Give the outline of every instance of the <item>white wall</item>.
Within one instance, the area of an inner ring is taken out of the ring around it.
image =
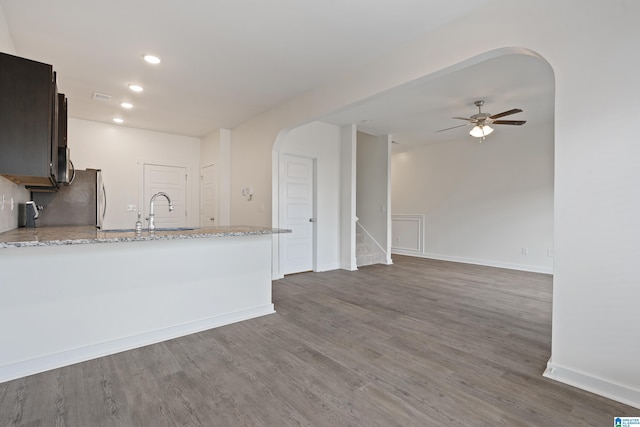
[[[234,225],[242,225],[271,226],[272,200],[273,187],[271,182],[272,164],[272,152],[273,144],[280,131],[290,126],[281,126],[272,126],[269,132],[262,132],[259,128],[255,131],[252,126],[232,129],[231,160],[231,190],[230,194],[231,206],[231,220]],[[253,190],[252,203],[246,203],[246,198],[242,196],[241,189],[250,186]],[[296,126],[301,123],[297,122],[289,124]],[[244,142],[237,144],[237,140]]]
[[[358,131],[357,136],[356,211],[359,222],[367,231],[386,253],[387,261],[390,262],[389,220],[390,214],[389,198],[390,186],[389,178],[390,174],[390,143],[388,135],[374,136]]]
[[[16,53],[15,48],[10,32],[9,28],[6,22],[4,11],[0,3],[0,52],[8,53],[15,55]]]
[[[392,155],[392,214],[425,214],[423,254],[427,257],[533,271],[552,272],[553,260],[546,252],[553,249],[553,129],[551,123],[536,126],[535,136],[527,132],[518,134],[516,129],[497,128],[482,144],[469,136]],[[523,247],[528,249],[528,255],[521,254]]]
[[[144,163],[186,167],[188,175],[187,186],[187,226],[199,226],[199,186],[200,140],[196,138],[149,131],[77,119],[68,118],[68,142],[73,163],[77,169],[95,168],[103,170],[103,178],[107,191],[108,197],[104,228],[133,228],[137,218],[137,211],[126,211],[127,205],[136,205],[139,210],[150,201],[143,199],[143,167]]]
[[[639,16],[640,2],[633,0],[563,1],[543,0],[525,3],[502,0],[494,0],[488,7],[442,26],[437,30],[401,47],[358,70],[345,74],[343,78],[309,92],[239,126],[233,132],[232,183],[251,180],[259,191],[270,192],[271,148],[280,130],[293,127],[425,76],[431,77],[451,72],[458,64],[513,52],[522,47],[539,54],[550,63],[556,75],[554,226],[554,303],[551,369],[548,374],[561,381],[640,406],[640,370],[637,363],[640,346],[637,329],[640,319],[637,303],[640,298],[636,265],[640,255],[639,191],[640,170],[632,159],[640,158],[635,120],[629,120],[629,112],[637,110],[637,71],[640,66],[640,56],[635,54],[640,38]],[[232,197],[232,214],[249,224],[270,225],[270,205],[266,203],[266,210],[242,210],[240,195]],[[490,22],[482,27],[482,38],[477,35],[478,22]]]
[[[341,244],[341,268],[348,270],[357,270],[356,247],[356,207],[357,203],[356,198],[356,189],[357,179],[356,175],[357,167],[357,129],[355,124],[343,126],[341,130],[341,230],[340,236]]]
[[[24,186],[19,186],[0,176],[0,232],[6,231],[16,228],[18,223],[18,211],[17,207],[19,203],[24,203],[30,199],[30,192],[24,189]],[[0,4],[0,52],[15,54],[15,48],[5,19],[4,12]],[[14,202],[14,210],[11,209],[11,198]],[[2,199],[3,195],[5,202],[2,206]]]
[[[340,268],[340,205],[341,183],[340,179],[341,171],[340,155],[341,147],[341,128],[337,126],[319,122],[312,122],[289,131],[284,138],[279,151],[280,155],[289,154],[312,158],[316,160],[316,262],[314,263],[316,271],[326,271]]]
[[[200,163],[201,167],[219,163],[219,154],[221,134],[219,129],[206,135],[202,138],[201,143]]]

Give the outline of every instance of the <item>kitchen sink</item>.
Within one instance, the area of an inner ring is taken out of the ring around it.
[[[190,231],[195,230],[195,228],[185,227],[170,227],[166,228],[157,228],[154,230],[159,231]],[[143,229],[143,231],[149,231],[144,229]]]
[[[190,231],[195,230],[195,228],[187,227],[168,227],[166,228],[156,228],[155,230],[156,232],[169,231]],[[108,229],[106,230],[99,230],[106,233],[118,233],[135,232],[135,229]],[[148,232],[148,229],[144,228],[143,228],[142,232],[144,233]]]

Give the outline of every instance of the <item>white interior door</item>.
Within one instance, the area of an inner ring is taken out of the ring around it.
[[[200,221],[200,226],[204,227],[217,225],[217,201],[218,197],[217,192],[217,173],[215,165],[211,165],[201,168],[201,179],[200,194],[201,198]]]
[[[168,201],[163,197],[158,197],[154,203],[155,226],[158,228],[171,227],[182,227],[186,226],[186,218],[187,212],[186,205],[186,189],[187,171],[186,167],[146,164],[144,166],[144,197],[143,212],[144,218],[148,217],[151,197],[158,192],[164,192],[168,194],[175,209],[171,213],[168,208]],[[144,225],[145,227],[149,224],[145,221]]]
[[[291,229],[292,233],[283,235],[283,244],[281,248],[281,266],[283,275],[313,270],[314,226],[315,222],[314,215],[314,190],[315,186],[314,179],[314,161],[310,158],[288,155],[284,155],[280,171],[280,185],[281,215],[280,222],[283,228]]]

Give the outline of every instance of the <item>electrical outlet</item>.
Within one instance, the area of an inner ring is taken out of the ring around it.
[[[550,257],[554,257],[554,253],[553,249],[548,249],[547,252],[547,256]]]
[[[524,247],[522,248],[521,249],[521,254],[524,255],[528,255],[529,253],[529,252],[528,248]]]
[[[135,204],[128,204],[126,208],[127,213],[128,212],[135,211],[137,210],[137,208]]]

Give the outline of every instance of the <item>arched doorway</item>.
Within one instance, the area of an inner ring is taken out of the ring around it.
[[[431,211],[429,217],[438,219],[450,217],[458,210],[469,215],[447,225],[449,231],[468,227],[465,233],[451,233],[440,227],[442,234],[432,234],[438,228],[434,223],[422,227],[421,255],[525,270],[553,272],[553,155],[554,75],[550,65],[533,51],[519,48],[505,48],[488,52],[364,100],[318,119],[322,124],[340,129],[352,128],[374,134],[390,133],[397,144],[393,151],[406,159],[415,147],[457,145],[465,156],[475,153],[466,163],[474,173],[456,179],[478,184],[478,177],[493,176],[482,187],[482,194],[472,187],[447,187],[451,182],[440,183],[439,189],[432,189],[426,204],[437,204],[440,192],[445,193],[453,188],[464,193],[454,200],[444,202],[457,205]],[[528,124],[517,129],[501,129],[480,148],[466,132],[434,133],[453,124],[450,117],[473,114],[473,100],[483,97],[493,112],[517,107],[523,109],[522,117]],[[278,161],[290,131],[305,132],[313,138],[314,133],[307,124],[280,133],[273,148],[273,226],[280,227],[279,212],[280,203]],[[395,204],[402,204],[399,214],[418,213],[412,210],[428,211],[431,206],[419,206],[415,202],[420,194],[420,178],[412,183],[406,180],[393,191]],[[488,197],[495,186],[520,180],[520,186],[499,189],[501,196],[493,199]],[[468,200],[474,195],[480,198],[473,206],[459,204],[460,200]],[[504,204],[510,192],[521,196]],[[480,235],[502,225],[500,233]],[[499,175],[489,162],[494,162],[503,169]],[[529,151],[518,144],[517,140],[526,140]],[[449,153],[446,161],[455,161],[455,153]],[[510,217],[511,225],[504,228],[505,216]],[[332,232],[345,234],[338,224]],[[405,199],[394,197],[403,190]],[[489,242],[484,248],[475,241]],[[522,194],[532,188],[531,197]],[[494,209],[485,209],[498,201]],[[278,263],[274,261],[274,271],[278,271]],[[475,229],[479,234],[468,233]]]

